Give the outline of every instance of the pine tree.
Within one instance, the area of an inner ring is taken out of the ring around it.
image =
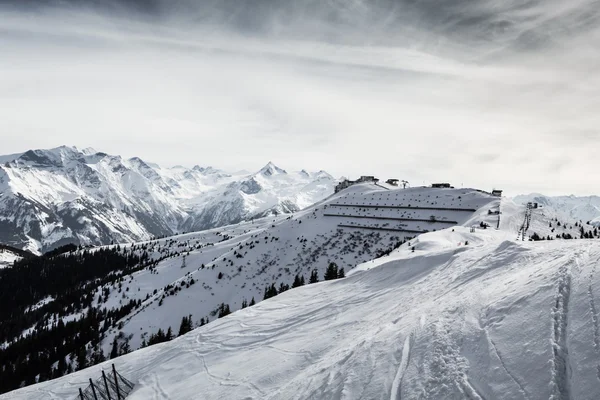
[[[303,275],[301,278],[297,273],[294,279],[294,283],[293,281],[292,288],[294,288],[299,287],[304,285]]]
[[[178,336],[184,335],[186,333],[190,332],[192,329],[192,320],[191,313],[190,315],[186,317],[186,316],[183,317],[181,322],[178,334]]]
[[[344,278],[345,276],[345,272],[343,267],[339,269],[338,273],[337,278]]]
[[[115,336],[112,344],[112,348],[110,354],[110,359],[114,359],[114,358],[118,357],[118,344],[116,336]]]
[[[169,325],[169,327],[165,336],[165,340],[168,341],[172,340],[173,339],[173,335],[171,327]]]
[[[338,268],[336,264],[332,262],[331,262],[328,267],[324,275],[324,279],[325,281],[330,280],[337,279],[338,275]]]
[[[84,346],[82,347],[81,347],[77,354],[77,366],[78,370],[80,370],[85,369],[88,365],[87,354],[87,350],[85,346]],[[30,361],[31,363],[31,358]]]
[[[265,289],[264,300],[277,296],[278,292],[276,286],[275,288],[275,283],[272,283],[271,286],[265,287]]]
[[[256,303],[254,297],[252,297],[251,302],[250,300],[249,306],[254,306]]]
[[[319,282],[318,273],[316,269],[312,269],[314,270],[311,273],[311,275],[309,280],[309,284],[315,283]]]
[[[289,285],[287,284],[283,284],[285,283],[281,282],[278,292],[278,293],[282,293],[288,290],[289,290]]]
[[[221,303],[221,304],[219,307],[218,319],[226,316],[230,314],[231,313],[230,308],[228,304]]]

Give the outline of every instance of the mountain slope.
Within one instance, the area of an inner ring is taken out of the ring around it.
[[[131,336],[130,346],[137,349],[146,337],[160,328],[166,331],[169,326],[175,329],[183,316],[191,314],[196,322],[203,317],[207,320],[215,318],[211,314],[221,304],[228,304],[231,310],[239,309],[243,301],[262,300],[266,286],[273,284],[278,288],[283,284],[291,285],[296,274],[303,275],[307,282],[312,270],[317,270],[321,280],[329,263],[333,262],[348,271],[358,263],[370,260],[387,252],[407,238],[413,237],[419,229],[440,229],[475,218],[472,211],[437,211],[438,223],[429,221],[430,215],[436,211],[410,209],[403,211],[392,209],[373,209],[368,214],[376,218],[356,218],[344,215],[338,209],[344,208],[347,213],[365,214],[357,208],[342,206],[350,202],[381,205],[426,203],[440,207],[458,206],[477,209],[498,199],[470,190],[437,190],[425,188],[389,191],[367,184],[353,187],[290,217],[240,224],[215,230],[183,235],[149,243],[144,246],[153,260],[166,253],[175,255],[157,264],[156,268],[134,274],[128,279],[125,297],[113,287],[107,301],[97,306],[117,306],[122,300],[139,299],[144,300],[142,308],[129,318],[125,318],[121,328],[109,331],[103,346],[108,353],[114,335]],[[422,216],[426,222],[404,220],[401,227],[378,221],[393,212],[403,219],[401,212],[411,212],[411,218]],[[180,286],[183,281],[186,288],[172,295],[167,285]],[[186,287],[191,278],[201,285]],[[451,220],[450,224],[442,223],[443,219]],[[158,294],[151,294],[158,287]]]
[[[28,339],[39,334],[39,327],[45,326],[54,331],[58,319],[65,322],[86,320],[85,325],[94,327],[85,348],[76,348],[69,353],[58,356],[53,352],[42,356],[50,361],[67,356],[67,363],[73,368],[79,368],[84,358],[98,360],[97,354],[121,353],[142,347],[158,333],[170,330],[175,333],[183,318],[190,316],[193,327],[214,321],[227,310],[235,311],[271,295],[284,292],[298,279],[308,282],[315,274],[320,281],[333,263],[347,272],[358,264],[381,257],[419,233],[465,224],[469,226],[494,222],[498,217],[488,211],[498,207],[499,199],[477,190],[417,188],[388,190],[374,184],[359,184],[342,191],[300,212],[261,219],[216,229],[132,244],[107,247],[128,259],[134,257],[148,261],[130,271],[115,271],[103,279],[73,283],[80,297],[69,297],[37,283],[30,291],[39,294],[28,304],[25,300],[13,305],[24,311],[3,322],[14,329],[3,339],[10,342],[21,333],[25,338],[7,349],[8,354],[28,352]],[[25,365],[15,358],[14,363],[30,371],[38,371],[39,364]],[[30,382],[36,374],[20,373],[15,378]],[[27,280],[16,269],[11,279],[22,281],[27,285]],[[47,378],[50,365],[43,361],[43,381]],[[55,336],[64,341],[68,331]],[[70,258],[68,263],[76,268],[77,260]],[[64,362],[59,377],[68,368]],[[97,248],[82,253],[96,253]],[[63,275],[72,276],[61,267]],[[100,312],[101,318],[90,318]],[[5,385],[7,391],[16,385]]]
[[[596,376],[600,360],[598,348],[597,310],[600,282],[596,268],[600,261],[600,247],[597,240],[560,240],[540,242],[514,241],[516,230],[522,220],[525,208],[503,199],[500,229],[472,229],[456,226],[424,234],[385,257],[359,265],[347,278],[294,289],[197,329],[174,341],[142,350],[59,379],[6,394],[1,399],[71,399],[89,377],[96,378],[113,363],[121,373],[136,383],[131,399],[163,398],[178,399],[196,398],[317,399],[327,398],[354,399],[433,399],[598,398],[600,383]],[[553,210],[536,210],[530,227],[541,235],[549,234]],[[468,226],[483,219],[491,199],[461,223]]]
[[[64,146],[48,150],[31,150],[21,154],[3,157],[4,163],[0,169],[0,241],[39,252],[48,250],[69,242],[90,245],[147,240],[154,236],[170,235],[183,230],[201,230],[238,222],[255,217],[297,211],[323,198],[333,191],[334,179],[325,172],[310,174],[303,171],[289,174],[270,163],[255,174],[232,175],[212,168],[162,168],[137,158],[125,159],[88,149],[84,150]]]
[[[521,203],[532,202],[536,202],[544,206],[550,207],[560,212],[563,216],[584,222],[584,223],[589,221],[595,225],[600,225],[600,197],[596,196],[582,196],[580,197],[572,195],[568,196],[547,196],[537,193],[533,193],[528,195],[519,195],[514,198],[515,202]]]

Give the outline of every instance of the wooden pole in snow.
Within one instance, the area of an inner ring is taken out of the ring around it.
[[[94,396],[94,400],[98,400],[95,389],[94,384],[91,378],[89,380],[92,390],[93,396]]]
[[[102,372],[103,379],[105,386],[106,391],[108,398],[108,400],[112,400],[108,383],[104,370]]]
[[[113,373],[115,381],[117,396],[117,400],[121,400],[120,389],[119,390],[118,378],[115,366],[114,364],[112,365]]]

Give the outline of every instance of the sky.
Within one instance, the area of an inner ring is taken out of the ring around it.
[[[228,170],[257,170],[269,160],[287,170],[325,170],[336,176],[355,178],[361,175],[406,179],[414,185],[439,181],[486,189],[501,188],[510,194],[537,192],[548,194],[599,194],[598,154],[600,147],[600,11],[593,0],[556,1],[426,0],[341,0],[319,1],[219,0],[124,0],[104,3],[31,1],[25,10],[17,1],[0,0],[0,155],[67,144],[130,157],[135,156],[164,165],[210,165]]]

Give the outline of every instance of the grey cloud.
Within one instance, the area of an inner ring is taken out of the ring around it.
[[[214,165],[230,169],[253,168],[268,159],[290,168],[324,169],[336,175],[356,176],[366,172],[419,182],[443,179],[475,186],[501,186],[512,192],[557,191],[557,180],[565,192],[588,193],[592,178],[582,178],[581,172],[599,166],[591,151],[600,146],[598,107],[600,103],[600,55],[594,45],[600,37],[593,1],[581,0],[567,3],[556,1],[383,1],[227,1],[113,2],[107,7],[78,2],[38,2],[25,11],[14,6],[0,14],[0,131],[3,141],[1,154],[64,144],[97,147],[111,153],[135,156],[165,164]]]

